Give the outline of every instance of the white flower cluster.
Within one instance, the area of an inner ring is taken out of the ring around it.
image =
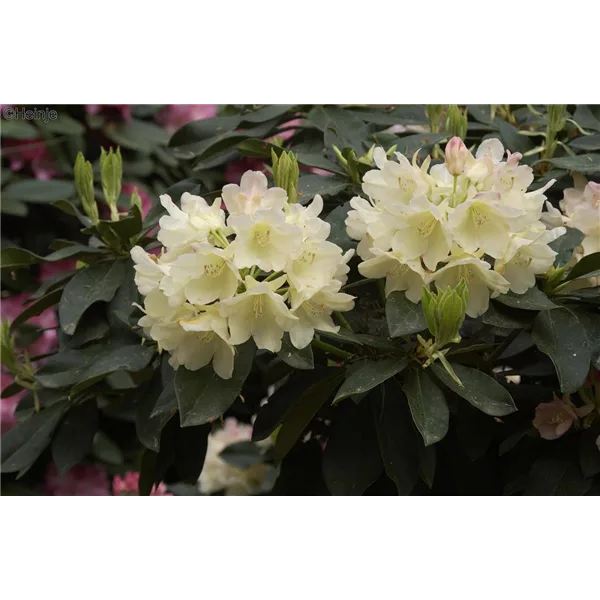
[[[220,455],[223,450],[232,444],[251,441],[252,426],[237,421],[231,417],[224,420],[223,427],[211,432],[209,436],[206,456],[201,474],[198,481],[198,488],[204,494],[211,494],[221,492],[228,496],[241,495],[250,495],[269,491],[273,485],[275,472],[273,467],[262,462],[258,462],[246,468],[235,466],[224,460]],[[267,439],[255,444],[264,452],[271,444],[271,440]]]
[[[221,196],[211,206],[201,197],[183,193],[179,209],[166,194],[159,199],[169,214],[160,218],[157,238],[165,248],[159,257],[149,254],[140,247],[134,247],[131,252],[136,272],[135,280],[141,294],[145,295],[144,315],[139,323],[160,348],[171,352],[170,363],[175,369],[181,365],[195,371],[212,362],[215,372],[225,380],[232,376],[236,346],[252,337],[258,348],[279,352],[284,332],[289,332],[292,344],[299,349],[306,347],[313,338],[315,330],[338,332],[331,316],[333,311],[347,311],[353,309],[353,297],[339,291],[345,282],[352,251],[343,254],[339,246],[327,241],[331,226],[318,217],[324,205],[318,194],[308,207],[288,203],[286,192],[280,188],[269,188],[264,173],[249,171],[243,175],[240,186],[232,184],[224,186]],[[222,208],[224,202],[228,215]]]
[[[588,182],[582,174],[575,173],[573,177],[576,187],[565,189],[563,199],[559,202],[560,211],[552,206],[550,202],[546,202],[547,211],[541,219],[551,228],[566,225],[580,230],[584,235],[581,247],[577,249],[575,256],[577,260],[590,254],[600,252],[600,183]]]
[[[463,277],[467,281],[469,292],[466,314],[475,318],[488,310],[489,298],[512,291],[520,295],[535,284],[535,276],[546,272],[553,263],[556,254],[547,244],[566,232],[564,226],[548,230],[540,220],[545,197],[544,193],[555,181],[536,191],[526,192],[533,180],[532,168],[518,164],[523,155],[509,152],[504,162],[504,148],[498,139],[484,140],[474,157],[459,138],[453,138],[446,147],[446,162],[430,167],[430,156],[418,167],[415,154],[411,162],[400,153],[396,153],[397,161],[389,160],[382,147],[374,151],[375,168],[364,175],[362,189],[369,199],[358,196],[352,199],[346,223],[349,236],[360,241],[357,251],[363,261],[358,268],[364,277],[386,278],[386,295],[394,291],[405,291],[408,299],[416,303],[420,301],[422,287],[434,282],[438,287],[455,287]]]

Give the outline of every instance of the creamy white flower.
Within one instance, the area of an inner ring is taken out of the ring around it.
[[[130,254],[134,263],[135,275],[135,282],[141,294],[146,295],[159,287],[161,280],[166,272],[166,268],[160,264],[159,259],[155,256],[146,252],[140,246],[136,246],[131,249]]]
[[[198,488],[204,494],[210,494],[221,492],[228,496],[250,495],[270,491],[274,481],[274,470],[272,466],[262,462],[258,462],[246,468],[235,466],[224,460],[220,455],[223,450],[233,444],[243,442],[250,442],[252,434],[252,426],[237,422],[234,418],[230,417],[224,420],[223,427],[215,429],[209,434],[206,455],[202,472],[198,481]],[[256,444],[262,451],[273,444],[268,438]]]
[[[221,208],[221,200],[217,198],[211,206],[201,197],[192,195],[186,192],[181,197],[181,209],[176,206],[168,195],[160,196],[161,205],[170,213],[159,220],[160,229],[156,239],[169,249],[188,245],[193,242],[201,242],[206,241],[211,231],[221,230],[226,234],[228,233],[225,223],[225,216]]]
[[[184,339],[184,343],[178,346],[173,353],[171,363],[176,369],[176,362],[191,370],[197,370],[211,363],[217,375],[224,379],[230,379],[233,373],[235,349],[229,342],[227,319],[221,316],[219,312],[219,307],[213,305],[193,318],[179,321],[183,330],[191,334]]]
[[[536,281],[535,275],[546,273],[553,264],[556,254],[548,245],[567,231],[564,227],[559,227],[552,230],[540,232],[532,231],[524,236],[513,236],[510,242],[505,256],[495,262],[494,269],[499,273],[509,282],[511,291],[518,294],[522,294],[535,285]]]
[[[297,317],[292,315],[281,294],[275,293],[285,282],[288,277],[284,275],[274,280],[258,282],[251,276],[247,276],[244,280],[246,291],[234,297],[220,302],[220,311],[223,316],[229,317],[230,337],[230,343],[236,345],[244,343],[252,336],[258,348],[278,352],[281,348],[283,333],[288,331]]]
[[[256,266],[267,272],[272,270],[278,271],[283,269],[287,261],[287,256],[298,251],[302,242],[302,233],[299,227],[286,223],[284,212],[278,211],[261,209],[254,212],[251,216],[245,215],[233,216],[228,219],[228,224],[236,234],[236,240],[231,244],[234,255],[233,262],[239,268]]]
[[[291,343],[297,348],[301,349],[307,346],[313,339],[316,330],[338,333],[339,327],[334,324],[331,315],[333,311],[349,311],[354,307],[354,297],[344,293],[338,292],[341,286],[339,282],[333,282],[315,294],[309,299],[303,301],[292,313],[299,320],[293,322],[289,331]]]
[[[431,280],[440,288],[450,287],[455,288],[464,277],[468,287],[468,296],[466,314],[471,317],[476,318],[488,310],[490,294],[494,297],[509,292],[509,282],[497,272],[490,270],[490,264],[479,258],[468,256],[463,256],[459,254],[454,257],[442,268],[432,275]]]
[[[205,243],[193,244],[193,251],[180,256],[170,264],[169,273],[161,281],[160,288],[169,298],[171,304],[176,306],[185,300],[197,305],[205,305],[214,301],[232,297],[236,292],[240,278],[238,270],[231,264],[231,246],[224,250]]]
[[[334,275],[334,278],[339,281],[341,285],[345,285],[348,279],[347,275],[351,268],[347,265],[355,253],[355,249],[350,249],[344,253]]]
[[[471,253],[481,250],[495,258],[502,257],[506,251],[510,238],[509,232],[523,228],[522,221],[518,220],[526,215],[525,211],[501,205],[499,194],[491,192],[479,194],[456,207],[449,216],[448,223],[454,239],[466,252]]]
[[[230,215],[253,215],[257,210],[282,209],[287,201],[287,195],[285,190],[277,187],[268,189],[268,184],[266,176],[262,172],[256,171],[247,171],[242,177],[239,186],[235,184],[228,184],[223,187],[222,194],[222,198]]]
[[[420,302],[422,286],[426,284],[426,275],[419,261],[404,259],[400,253],[392,251],[386,252],[374,248],[374,257],[361,263],[358,268],[360,273],[366,278],[386,278],[385,291],[386,296],[395,291],[406,291],[406,297],[414,303]]]
[[[425,196],[417,196],[413,198],[396,224],[401,228],[394,234],[391,245],[393,250],[401,253],[406,259],[411,260],[422,257],[425,265],[429,270],[435,270],[437,264],[448,256],[451,246],[451,239],[443,220],[444,209],[435,205],[427,200]]]
[[[286,214],[286,223],[300,228],[304,240],[311,239],[326,240],[330,233],[331,228],[330,224],[317,217],[323,211],[323,201],[321,196],[316,194],[311,203],[305,207],[297,203],[288,206]]]

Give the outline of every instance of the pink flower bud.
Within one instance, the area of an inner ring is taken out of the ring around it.
[[[462,174],[465,164],[470,153],[464,143],[460,138],[455,136],[447,143],[445,150],[445,160],[448,171],[454,176]]]

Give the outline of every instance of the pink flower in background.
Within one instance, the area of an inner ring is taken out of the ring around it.
[[[276,138],[284,141],[289,139],[296,133],[296,129],[290,129],[286,131],[281,131],[265,141],[271,141]],[[280,125],[280,129],[286,129],[290,127],[295,127],[301,124],[302,119],[297,118]]]
[[[557,439],[563,435],[572,427],[574,423],[591,412],[594,408],[589,405],[579,408],[575,407],[572,403],[568,394],[564,394],[562,399],[555,395],[552,402],[539,404],[536,408],[536,413],[533,422],[534,427],[539,431],[540,435],[543,439],[552,440]]]
[[[268,175],[268,171],[263,161],[256,158],[242,158],[241,160],[227,163],[225,170],[225,178],[227,183],[238,184],[240,183],[242,175],[248,170],[255,171],[260,171]]]
[[[140,474],[137,472],[128,472],[122,477],[117,475],[113,479],[112,485],[113,495],[119,495],[138,496],[138,487]],[[171,496],[172,494],[168,492],[166,487],[162,482],[157,485],[154,485],[150,494],[154,496]]]
[[[137,190],[142,202],[142,215],[144,219],[147,214],[152,207],[152,202],[149,196],[138,186],[132,183],[122,185],[122,192],[127,195],[131,196],[133,194],[133,190],[137,187]]]
[[[8,159],[11,171],[18,172],[30,166],[35,178],[39,180],[49,180],[61,174],[54,167],[53,157],[48,152],[44,139],[33,139],[23,140],[3,139],[2,144],[3,148],[3,152]]]
[[[155,114],[155,120],[166,129],[169,133],[173,133],[187,123],[193,121],[215,117],[217,114],[217,105],[194,105],[176,104],[174,105],[167,105]]]
[[[76,265],[76,260],[72,259],[68,259],[60,261],[43,263],[40,266],[39,276],[40,282],[44,282],[62,273],[73,271],[75,271]]]
[[[102,467],[95,465],[77,465],[63,475],[59,475],[55,464],[51,463],[48,467],[45,477],[45,487],[48,495],[59,496],[110,496],[108,476]]]
[[[26,322],[30,325],[34,325],[44,330],[40,336],[26,349],[30,357],[37,355],[46,354],[54,349],[58,344],[56,328],[58,324],[56,312],[53,308],[48,308],[39,315],[31,318]],[[30,297],[25,293],[20,293],[1,300],[1,310],[2,320],[7,320],[11,323],[27,306],[24,302]]]
[[[120,104],[115,104],[95,105],[91,104],[86,106],[86,113],[93,116],[102,113],[115,114],[123,120],[128,122],[132,117],[131,111],[132,109],[132,105]]]

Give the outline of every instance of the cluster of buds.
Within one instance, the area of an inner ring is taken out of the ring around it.
[[[136,271],[135,281],[141,294],[145,295],[144,315],[139,322],[146,334],[171,354],[170,363],[175,369],[181,365],[192,371],[212,363],[215,372],[225,380],[232,376],[236,346],[252,338],[259,349],[277,352],[281,349],[283,334],[288,331],[292,344],[300,350],[311,343],[316,330],[334,332],[339,330],[332,320],[332,312],[352,310],[354,303],[353,297],[340,291],[347,278],[348,266],[353,250],[343,254],[341,248],[328,241],[331,226],[319,217],[324,203],[318,194],[307,207],[293,202],[297,172],[295,160],[282,153],[275,165],[276,180],[287,187],[268,188],[267,178],[260,172],[248,171],[242,177],[240,185],[230,184],[223,187],[222,194],[211,206],[201,197],[183,193],[179,208],[167,194],[159,198],[168,215],[160,219],[157,239],[164,246],[158,258],[136,245],[131,252]]]
[[[541,220],[546,191],[554,181],[535,191],[526,191],[533,181],[532,168],[519,164],[521,154],[509,152],[504,161],[505,150],[498,138],[485,140],[474,156],[456,136],[446,146],[445,163],[432,166],[430,156],[419,166],[416,152],[411,162],[400,153],[395,153],[397,161],[389,160],[383,148],[376,148],[373,154],[376,168],[364,174],[362,189],[367,198],[353,197],[346,222],[348,235],[359,242],[357,251],[362,260],[359,270],[364,277],[386,279],[386,294],[404,290],[408,299],[417,304],[421,299],[421,289],[433,283],[439,288],[454,287],[464,278],[468,289],[466,315],[477,317],[487,310],[490,298],[512,291],[521,295],[536,284],[536,275],[544,274],[552,266],[556,254],[548,244],[566,232],[562,226],[548,230]]]

